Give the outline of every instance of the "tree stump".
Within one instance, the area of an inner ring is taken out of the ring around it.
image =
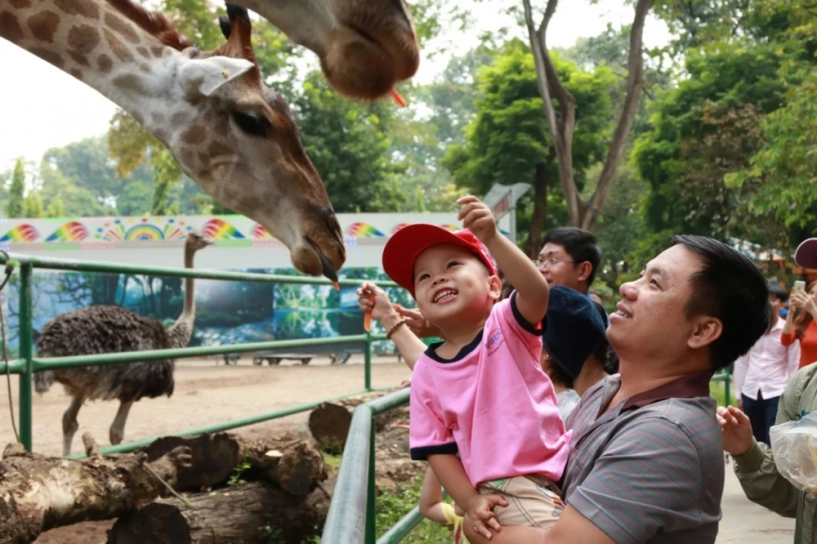
[[[322,451],[334,455],[339,455],[343,451],[351,423],[353,410],[360,404],[382,396],[382,393],[371,393],[361,396],[343,399],[333,402],[324,402],[317,406],[310,414],[308,422],[309,431],[318,443]],[[378,415],[375,419],[374,425],[376,433],[380,433],[390,424],[397,420],[407,418],[408,408],[400,408]]]

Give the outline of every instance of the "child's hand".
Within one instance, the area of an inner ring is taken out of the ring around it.
[[[395,311],[386,293],[372,282],[364,282],[357,291],[359,306],[364,313],[371,313],[372,318],[381,321],[383,317],[390,313]]]
[[[442,338],[442,332],[435,326],[426,321],[421,312],[417,309],[408,309],[394,303],[394,307],[400,315],[407,319],[406,324],[414,334],[420,338],[438,337]]]
[[[487,244],[498,232],[494,217],[490,209],[476,197],[469,195],[458,199],[457,202],[461,207],[457,218],[463,221],[463,226],[469,229],[482,243]]]
[[[466,506],[466,514],[465,519],[467,523],[471,524],[474,531],[479,534],[490,540],[492,538],[492,534],[488,527],[498,532],[501,528],[494,516],[493,509],[496,506],[508,506],[507,501],[499,495],[474,495],[468,502]]]

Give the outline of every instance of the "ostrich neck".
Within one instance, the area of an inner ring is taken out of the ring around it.
[[[195,307],[194,278],[188,276],[185,280],[184,299],[183,310],[181,314],[174,324],[172,329],[192,333],[193,324],[195,317]],[[184,265],[186,269],[193,269],[195,251],[192,247],[185,246]]]

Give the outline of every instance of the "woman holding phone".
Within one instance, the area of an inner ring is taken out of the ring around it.
[[[789,346],[799,341],[801,354],[799,368],[809,365],[817,360],[817,281],[811,283],[806,290],[804,281],[796,281],[789,302],[790,306],[781,335],[781,343],[785,346]]]

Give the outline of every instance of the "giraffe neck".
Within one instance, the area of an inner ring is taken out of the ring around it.
[[[170,101],[183,108],[184,104],[167,98],[176,91],[173,87],[175,73],[181,53],[158,39],[133,22],[110,2],[103,0],[0,0],[0,36],[39,57],[97,90],[133,116],[153,135],[166,143],[167,135],[163,133],[161,124],[168,113],[166,106]]]

